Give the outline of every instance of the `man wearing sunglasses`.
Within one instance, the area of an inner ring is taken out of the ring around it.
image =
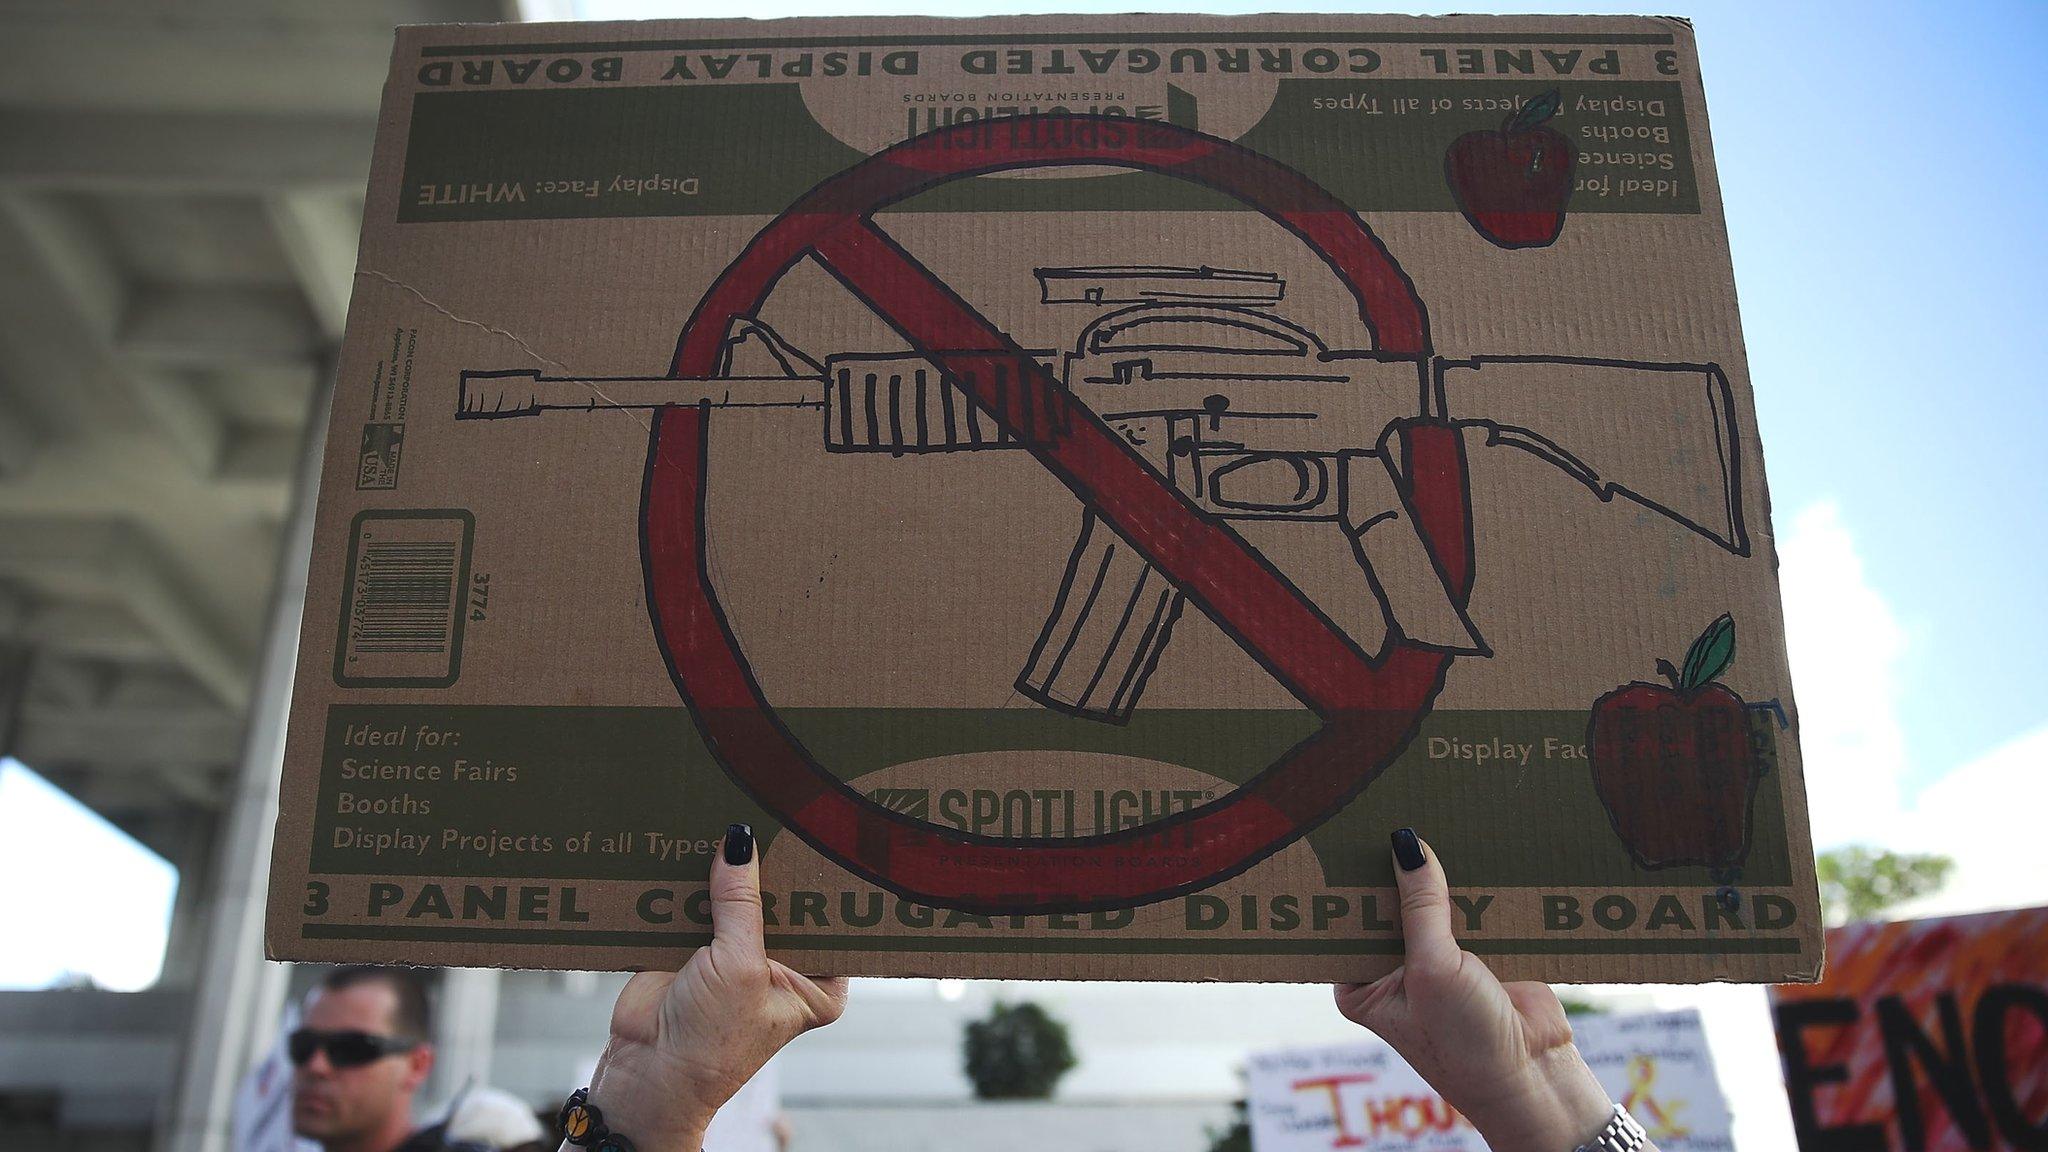
[[[331,972],[305,1013],[302,1026],[288,1037],[288,1052],[295,1066],[293,1122],[297,1134],[322,1144],[326,1152],[438,1152],[455,1147],[446,1140],[444,1125],[414,1131],[413,1098],[433,1066],[427,993],[418,976],[407,969],[349,965]]]

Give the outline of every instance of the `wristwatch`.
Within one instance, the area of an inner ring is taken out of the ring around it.
[[[1621,1104],[1616,1103],[1606,1126],[1588,1142],[1578,1146],[1575,1152],[1639,1152],[1646,1147],[1648,1138],[1645,1130],[1626,1110]]]

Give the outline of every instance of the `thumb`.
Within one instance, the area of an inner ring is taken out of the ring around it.
[[[764,924],[755,838],[749,824],[733,823],[726,829],[721,851],[712,863],[709,881],[714,948],[720,953],[761,957],[765,955]]]
[[[1434,853],[1418,838],[1411,827],[1396,830],[1391,836],[1399,895],[1406,968],[1410,973],[1435,974],[1455,969],[1460,959],[1460,949],[1453,935],[1447,880]]]

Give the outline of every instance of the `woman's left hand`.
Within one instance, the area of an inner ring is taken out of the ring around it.
[[[1462,949],[1455,939],[1447,878],[1439,861],[1411,829],[1402,828],[1392,837],[1404,943],[1404,965],[1374,982],[1337,986],[1336,999],[1342,1014],[1378,1034],[1479,1130],[1489,1147],[1506,1152],[1561,1152],[1591,1140],[1611,1118],[1613,1105],[1572,1042],[1572,1029],[1559,999],[1549,985],[1536,982],[1500,983],[1478,957]]]

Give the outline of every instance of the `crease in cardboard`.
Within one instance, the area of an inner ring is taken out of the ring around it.
[[[374,269],[358,268],[355,275],[381,281],[409,293],[429,308],[454,323],[474,327],[509,341],[534,360],[567,373],[574,373],[574,369],[563,362],[543,355],[515,333],[456,313],[428,296],[416,287],[386,273]],[[643,431],[652,432],[651,422],[629,407],[621,406],[595,382],[585,380],[591,390],[606,401],[613,409],[627,415],[642,427]]]
[[[359,277],[367,277],[381,281],[411,294],[428,307],[455,323],[475,327],[510,341],[535,360],[565,372],[574,371],[567,364],[541,354],[515,333],[458,314],[428,296],[416,287],[385,272],[368,268],[358,268],[355,274]]]

